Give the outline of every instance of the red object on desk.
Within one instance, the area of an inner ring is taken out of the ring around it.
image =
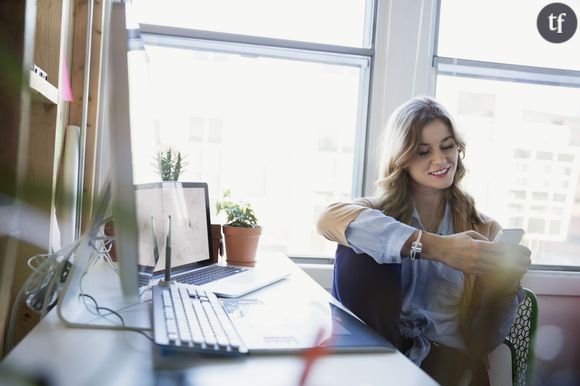
[[[318,332],[315,341],[315,346],[306,350],[305,355],[304,353],[305,361],[304,367],[299,382],[299,386],[304,386],[309,375],[312,367],[315,361],[320,358],[327,354],[328,354],[329,350],[328,346],[320,346],[321,340],[324,335],[324,328],[321,328]]]

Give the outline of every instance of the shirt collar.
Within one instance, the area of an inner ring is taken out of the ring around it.
[[[450,206],[447,200],[444,214],[442,219],[439,225],[437,230],[437,234],[442,235],[449,235],[454,233],[453,219]],[[417,210],[415,206],[413,206],[413,212],[411,220],[411,225],[421,230],[425,231],[424,227],[421,223]]]

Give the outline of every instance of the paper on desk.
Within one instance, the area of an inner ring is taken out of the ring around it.
[[[312,342],[329,338],[331,333],[340,335],[349,334],[348,330],[339,324],[333,321],[329,305],[316,302],[290,304],[275,304],[256,299],[240,298],[242,299],[226,299],[222,301],[228,313],[239,330],[259,332],[263,340],[267,337],[288,337],[289,333],[306,347],[311,346]],[[322,337],[318,336],[320,331],[324,331],[326,335]]]

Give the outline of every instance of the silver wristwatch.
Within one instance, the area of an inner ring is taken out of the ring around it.
[[[412,243],[410,251],[410,256],[411,260],[420,259],[421,254],[422,250],[422,244],[420,241],[422,236],[422,232],[423,231],[419,230],[419,234],[416,240]]]

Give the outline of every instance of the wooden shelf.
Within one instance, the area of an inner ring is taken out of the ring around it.
[[[30,71],[30,82],[31,94],[32,100],[43,103],[48,104],[52,104],[56,105],[58,102],[58,89],[49,82],[41,77],[33,71]]]

